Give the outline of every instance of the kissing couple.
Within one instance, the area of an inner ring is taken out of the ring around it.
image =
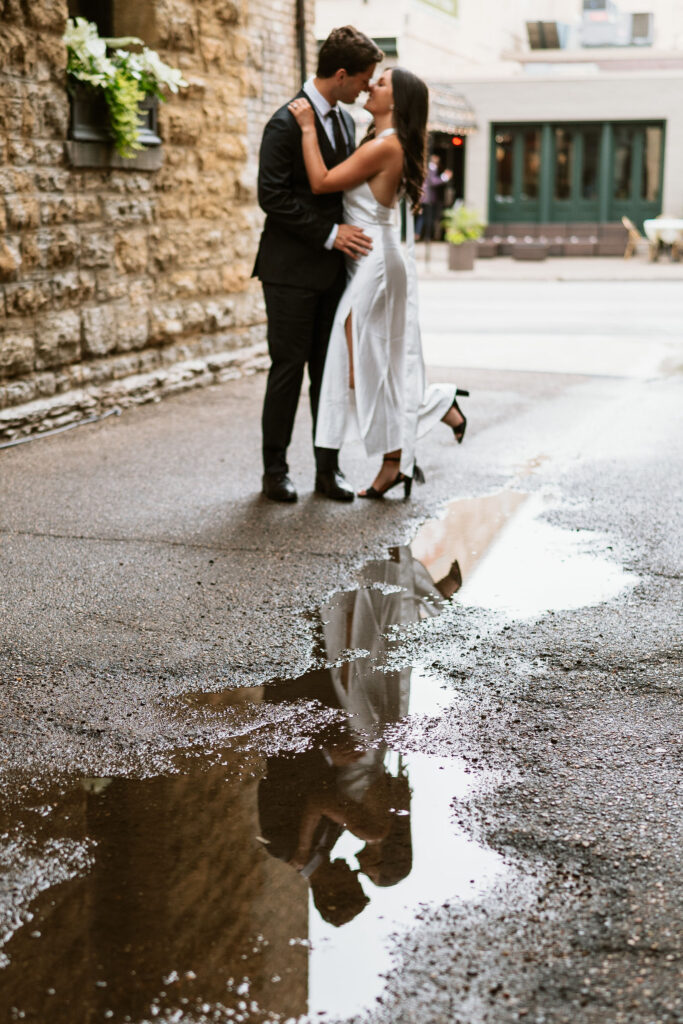
[[[272,501],[295,502],[298,495],[289,475],[287,456],[305,367],[308,363],[316,472],[315,492],[336,501],[353,501],[354,494],[339,467],[338,457],[343,441],[361,438],[368,456],[383,457],[372,485],[358,492],[358,497],[378,499],[400,484],[408,499],[414,479],[423,477],[415,460],[415,441],[440,420],[450,427],[460,443],[467,425],[456,398],[467,393],[448,385],[426,386],[417,308],[417,279],[413,253],[404,258],[395,216],[397,200],[404,196],[409,206],[408,239],[412,241],[412,214],[419,209],[425,175],[428,90],[424,82],[407,70],[396,67],[371,80],[383,55],[373,41],[351,26],[333,30],[320,49],[316,74],[292,101],[278,109],[265,126],[260,153],[258,199],[266,218],[253,274],[262,281],[267,315],[270,366],[263,408],[263,494]],[[356,149],[354,121],[338,103],[353,103],[362,91],[370,94],[365,107],[374,119],[362,143]]]

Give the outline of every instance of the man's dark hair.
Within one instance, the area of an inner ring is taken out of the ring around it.
[[[321,46],[318,57],[317,78],[332,78],[339,69],[344,69],[348,75],[352,76],[367,70],[370,66],[379,63],[384,57],[382,50],[369,38],[352,26],[345,26],[333,30]]]

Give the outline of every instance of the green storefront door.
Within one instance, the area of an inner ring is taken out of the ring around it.
[[[664,126],[655,124],[612,124],[607,126],[609,133],[609,143],[607,147],[611,155],[611,185],[608,207],[608,219],[616,221],[627,215],[641,230],[643,220],[658,216],[661,211],[661,195],[664,143]]]
[[[664,126],[660,123],[593,122],[580,124],[556,123],[492,126],[489,219],[491,223],[602,222],[619,221],[624,214],[642,228],[642,220],[660,214],[664,153]]]
[[[551,185],[550,222],[584,221],[599,221],[599,190],[601,125],[563,125],[552,127],[552,165],[553,179]]]
[[[539,202],[540,196],[541,126],[524,125],[495,128],[492,137],[492,160],[493,172],[491,181],[490,218],[491,222],[538,221],[540,212]]]

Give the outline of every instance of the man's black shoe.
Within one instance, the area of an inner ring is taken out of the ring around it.
[[[262,491],[265,496],[272,500],[281,502],[292,503],[297,501],[297,493],[292,482],[287,473],[264,473],[262,479]]]
[[[354,500],[354,491],[349,486],[340,470],[336,470],[317,472],[315,482],[315,491],[333,500],[346,502],[350,502]]]

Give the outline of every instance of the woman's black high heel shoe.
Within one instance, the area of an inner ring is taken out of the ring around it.
[[[461,444],[465,434],[467,424],[467,420],[459,406],[457,401],[457,397],[469,397],[469,390],[457,389],[455,395],[451,408],[454,408],[462,417],[462,423],[452,428],[457,443]]]
[[[362,498],[375,499],[373,500],[381,499],[391,490],[402,483],[404,487],[404,500],[407,500],[411,495],[413,480],[419,483],[424,483],[425,479],[424,475],[419,466],[415,462],[413,470],[413,474],[409,476],[399,471],[395,479],[381,490],[371,486],[363,492],[359,492],[358,496]],[[383,462],[395,462],[400,463],[400,457],[393,456],[383,458]]]

